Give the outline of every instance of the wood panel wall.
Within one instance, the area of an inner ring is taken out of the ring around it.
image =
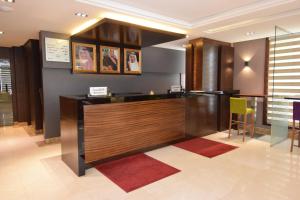
[[[134,151],[140,149],[147,148],[179,139],[185,137],[185,98],[181,99],[174,99],[154,100],[137,102],[88,105],[84,106],[84,130],[85,152],[85,160],[87,163]]]
[[[31,122],[30,117],[29,97],[28,76],[28,71],[25,59],[25,52],[23,47],[13,47],[12,50],[12,57],[11,70],[13,78],[12,77],[13,84],[15,87],[15,91],[13,91],[15,98],[16,107],[15,112],[16,116],[14,120],[18,122],[27,122],[30,126]]]
[[[230,43],[214,40],[206,38],[197,38],[199,39],[190,40],[186,48],[186,59],[187,57],[186,66],[186,75],[187,91],[194,90],[206,90],[212,88],[218,90],[233,90],[233,77],[224,72],[225,68],[230,64],[227,63],[228,57],[232,57],[230,65],[231,65],[233,70],[233,61],[234,53]],[[218,86],[212,87],[207,87],[205,80],[213,80],[218,78]],[[203,73],[213,67],[212,64],[216,65],[217,72],[210,74],[215,77],[207,77],[206,78],[207,74]],[[211,47],[215,47],[220,49],[217,51],[212,51],[208,52]],[[215,60],[211,60],[212,57]],[[230,86],[232,81],[232,86]]]
[[[220,46],[219,51],[219,64],[218,83],[218,90],[225,91],[229,90],[233,90],[233,84],[234,56],[234,48],[229,46]]]
[[[28,73],[29,99],[30,115],[31,119],[30,117],[31,124],[35,130],[42,130],[43,126],[43,117],[42,96],[42,80],[41,76],[42,76],[40,60],[39,45],[39,41],[37,40],[29,40],[24,46],[26,62]]]

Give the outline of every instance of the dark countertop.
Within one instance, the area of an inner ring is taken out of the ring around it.
[[[154,94],[154,95],[139,93],[120,93],[118,94],[114,94],[110,96],[88,97],[87,95],[78,95],[66,96],[62,96],[63,98],[67,98],[79,101],[83,103],[84,105],[99,104],[114,103],[133,102],[137,101],[158,100],[162,99],[179,98],[184,98],[186,94],[182,93],[164,94]]]
[[[207,92],[203,91],[192,91],[194,92],[182,93],[160,94],[154,94],[154,95],[139,93],[120,93],[112,94],[112,96],[89,97],[86,95],[84,95],[60,96],[62,97],[71,99],[82,102],[83,105],[99,104],[114,103],[132,102],[139,101],[158,100],[162,99],[179,98],[191,97],[195,96],[216,95],[232,95],[237,93],[239,92],[233,91],[229,91],[225,92],[221,91],[211,91]]]

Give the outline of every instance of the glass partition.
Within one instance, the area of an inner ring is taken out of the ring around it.
[[[0,126],[6,126],[11,125],[13,124],[13,120],[12,101],[12,96],[11,79],[11,75],[10,64],[9,60],[5,59],[0,59]]]

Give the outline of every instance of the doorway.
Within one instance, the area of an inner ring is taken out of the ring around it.
[[[0,126],[8,126],[13,125],[13,118],[12,99],[12,93],[11,78],[11,74],[10,61],[7,59],[0,59]]]

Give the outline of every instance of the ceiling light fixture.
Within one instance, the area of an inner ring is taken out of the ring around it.
[[[88,14],[81,12],[76,12],[75,14],[76,16],[85,18],[88,17]]]
[[[3,2],[14,3],[15,3],[15,0],[2,0]]]
[[[3,35],[5,33],[2,31],[0,31],[0,35]]]
[[[255,35],[257,33],[250,31],[252,32],[247,32],[246,35],[249,36]]]

